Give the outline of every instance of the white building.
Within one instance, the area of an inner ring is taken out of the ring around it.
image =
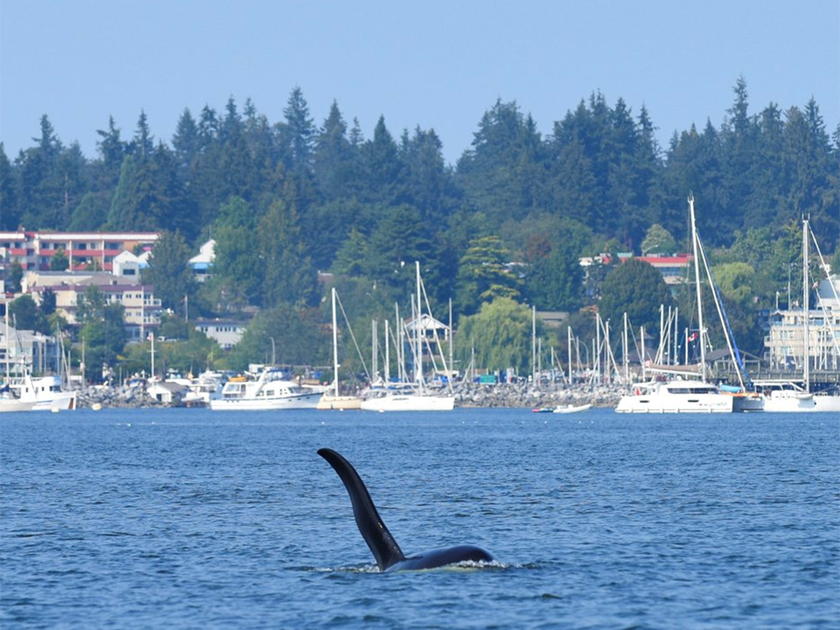
[[[817,294],[817,308],[809,311],[808,320],[809,336],[808,347],[811,367],[815,369],[828,370],[840,370],[840,301],[837,296],[840,292],[840,276],[835,276],[821,282]],[[765,347],[772,369],[802,369],[805,343],[804,334],[804,319],[802,310],[779,310],[770,315],[770,332],[765,338]]]
[[[230,320],[215,319],[211,320],[196,320],[195,325],[196,329],[217,342],[222,349],[228,350],[237,344],[241,339],[246,329],[246,323]]]
[[[211,239],[205,243],[200,247],[199,254],[189,259],[188,263],[195,275],[198,282],[203,282],[210,276],[209,271],[214,261],[215,255],[215,240]]]

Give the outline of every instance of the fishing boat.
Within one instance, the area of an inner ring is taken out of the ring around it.
[[[34,401],[22,401],[14,391],[8,385],[4,385],[0,390],[0,413],[28,411],[31,411],[34,406]]]
[[[303,388],[296,383],[287,379],[281,370],[269,368],[262,371],[257,378],[237,377],[232,378],[223,386],[221,398],[209,401],[210,409],[222,411],[234,410],[238,411],[299,409],[315,408],[323,393]]]
[[[52,411],[71,410],[76,408],[77,399],[75,391],[67,391],[62,386],[61,378],[57,375],[50,375],[38,377],[34,377],[27,373],[20,381],[10,383],[10,388],[14,391],[14,395],[20,403],[31,404],[30,411]]]

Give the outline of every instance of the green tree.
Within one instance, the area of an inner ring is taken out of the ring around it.
[[[16,174],[5,152],[4,145],[0,141],[0,230],[13,230],[18,228],[20,224],[20,219],[19,210],[17,206],[16,180]]]
[[[9,304],[9,315],[16,329],[23,330],[30,330],[46,334],[50,333],[48,320],[47,319],[30,294],[23,294]]]
[[[325,328],[320,325],[320,317],[317,309],[301,308],[285,303],[273,308],[260,311],[251,322],[241,340],[231,351],[225,362],[229,369],[244,370],[249,363],[270,363],[272,351],[272,340],[274,341],[275,359],[278,364],[299,366],[308,365],[328,365],[330,361],[331,343]]]
[[[469,315],[477,312],[482,304],[492,302],[499,298],[507,298],[515,301],[519,299],[522,282],[506,265],[509,261],[509,253],[498,236],[488,236],[471,241],[469,248],[460,260],[457,283],[459,304],[458,313]]]
[[[66,271],[69,267],[69,261],[63,248],[58,248],[50,260],[50,269],[53,271]]]
[[[164,308],[179,311],[185,299],[195,296],[197,290],[196,281],[188,262],[192,254],[181,234],[163,230],[155,244],[148,266],[142,271],[143,282],[154,285],[155,296],[161,300],[161,304]]]
[[[529,308],[505,297],[499,297],[492,301],[483,303],[477,314],[462,318],[456,338],[456,350],[458,359],[461,365],[468,366],[474,349],[476,368],[492,371],[514,368],[520,373],[528,373],[531,362],[532,342],[532,314]]]
[[[630,259],[614,268],[607,276],[602,287],[599,309],[602,317],[605,321],[610,320],[615,324],[623,320],[625,311],[631,324],[636,329],[642,325],[648,333],[655,336],[658,332],[661,305],[670,306],[673,302],[671,295],[660,273],[649,264],[637,259]]]
[[[641,244],[641,250],[643,255],[654,254],[672,254],[676,252],[678,248],[675,240],[667,230],[659,224],[653,224],[648,230],[644,239]]]
[[[23,277],[23,266],[15,259],[11,264],[6,278],[5,289],[13,293],[17,293],[21,291],[21,284]]]
[[[282,303],[308,305],[315,298],[317,278],[300,237],[300,226],[295,206],[276,199],[259,223],[258,238],[261,274],[263,278],[262,304],[270,309]]]
[[[85,346],[86,378],[93,381],[102,380],[102,369],[107,366],[114,366],[126,343],[126,334],[124,326],[124,307],[117,302],[108,303],[102,291],[96,285],[89,285],[78,299],[77,319],[81,324],[78,337]]]
[[[549,255],[536,261],[532,266],[528,279],[528,292],[537,308],[544,310],[574,310],[579,307],[582,296],[583,274],[576,251],[566,243],[561,242],[554,245]]]
[[[217,312],[229,312],[239,310],[247,304],[258,305],[261,299],[262,271],[255,235],[257,226],[250,205],[241,198],[234,197],[221,207],[213,229],[215,244],[214,253],[215,257],[212,268],[213,278],[207,284],[204,291],[210,294],[207,300],[214,304]]]

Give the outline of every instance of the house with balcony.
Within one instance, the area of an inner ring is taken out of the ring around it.
[[[98,270],[111,271],[115,258],[125,251],[150,250],[158,239],[159,235],[153,232],[61,232],[20,230],[12,232],[0,231],[0,259],[8,266],[16,262],[25,270],[49,270],[54,256],[61,250],[67,259],[71,270]]]

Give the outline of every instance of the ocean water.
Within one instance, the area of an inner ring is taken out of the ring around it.
[[[4,628],[510,628],[840,628],[840,418],[827,414],[628,416],[601,409],[573,415],[532,414],[529,410],[464,410],[433,414],[374,414],[362,412],[218,412],[192,409],[6,414],[0,417],[0,626]],[[326,445],[344,454],[358,469],[391,532],[406,553],[465,543],[482,545],[499,560],[491,566],[380,574],[354,523],[349,499],[337,475],[315,452]]]

